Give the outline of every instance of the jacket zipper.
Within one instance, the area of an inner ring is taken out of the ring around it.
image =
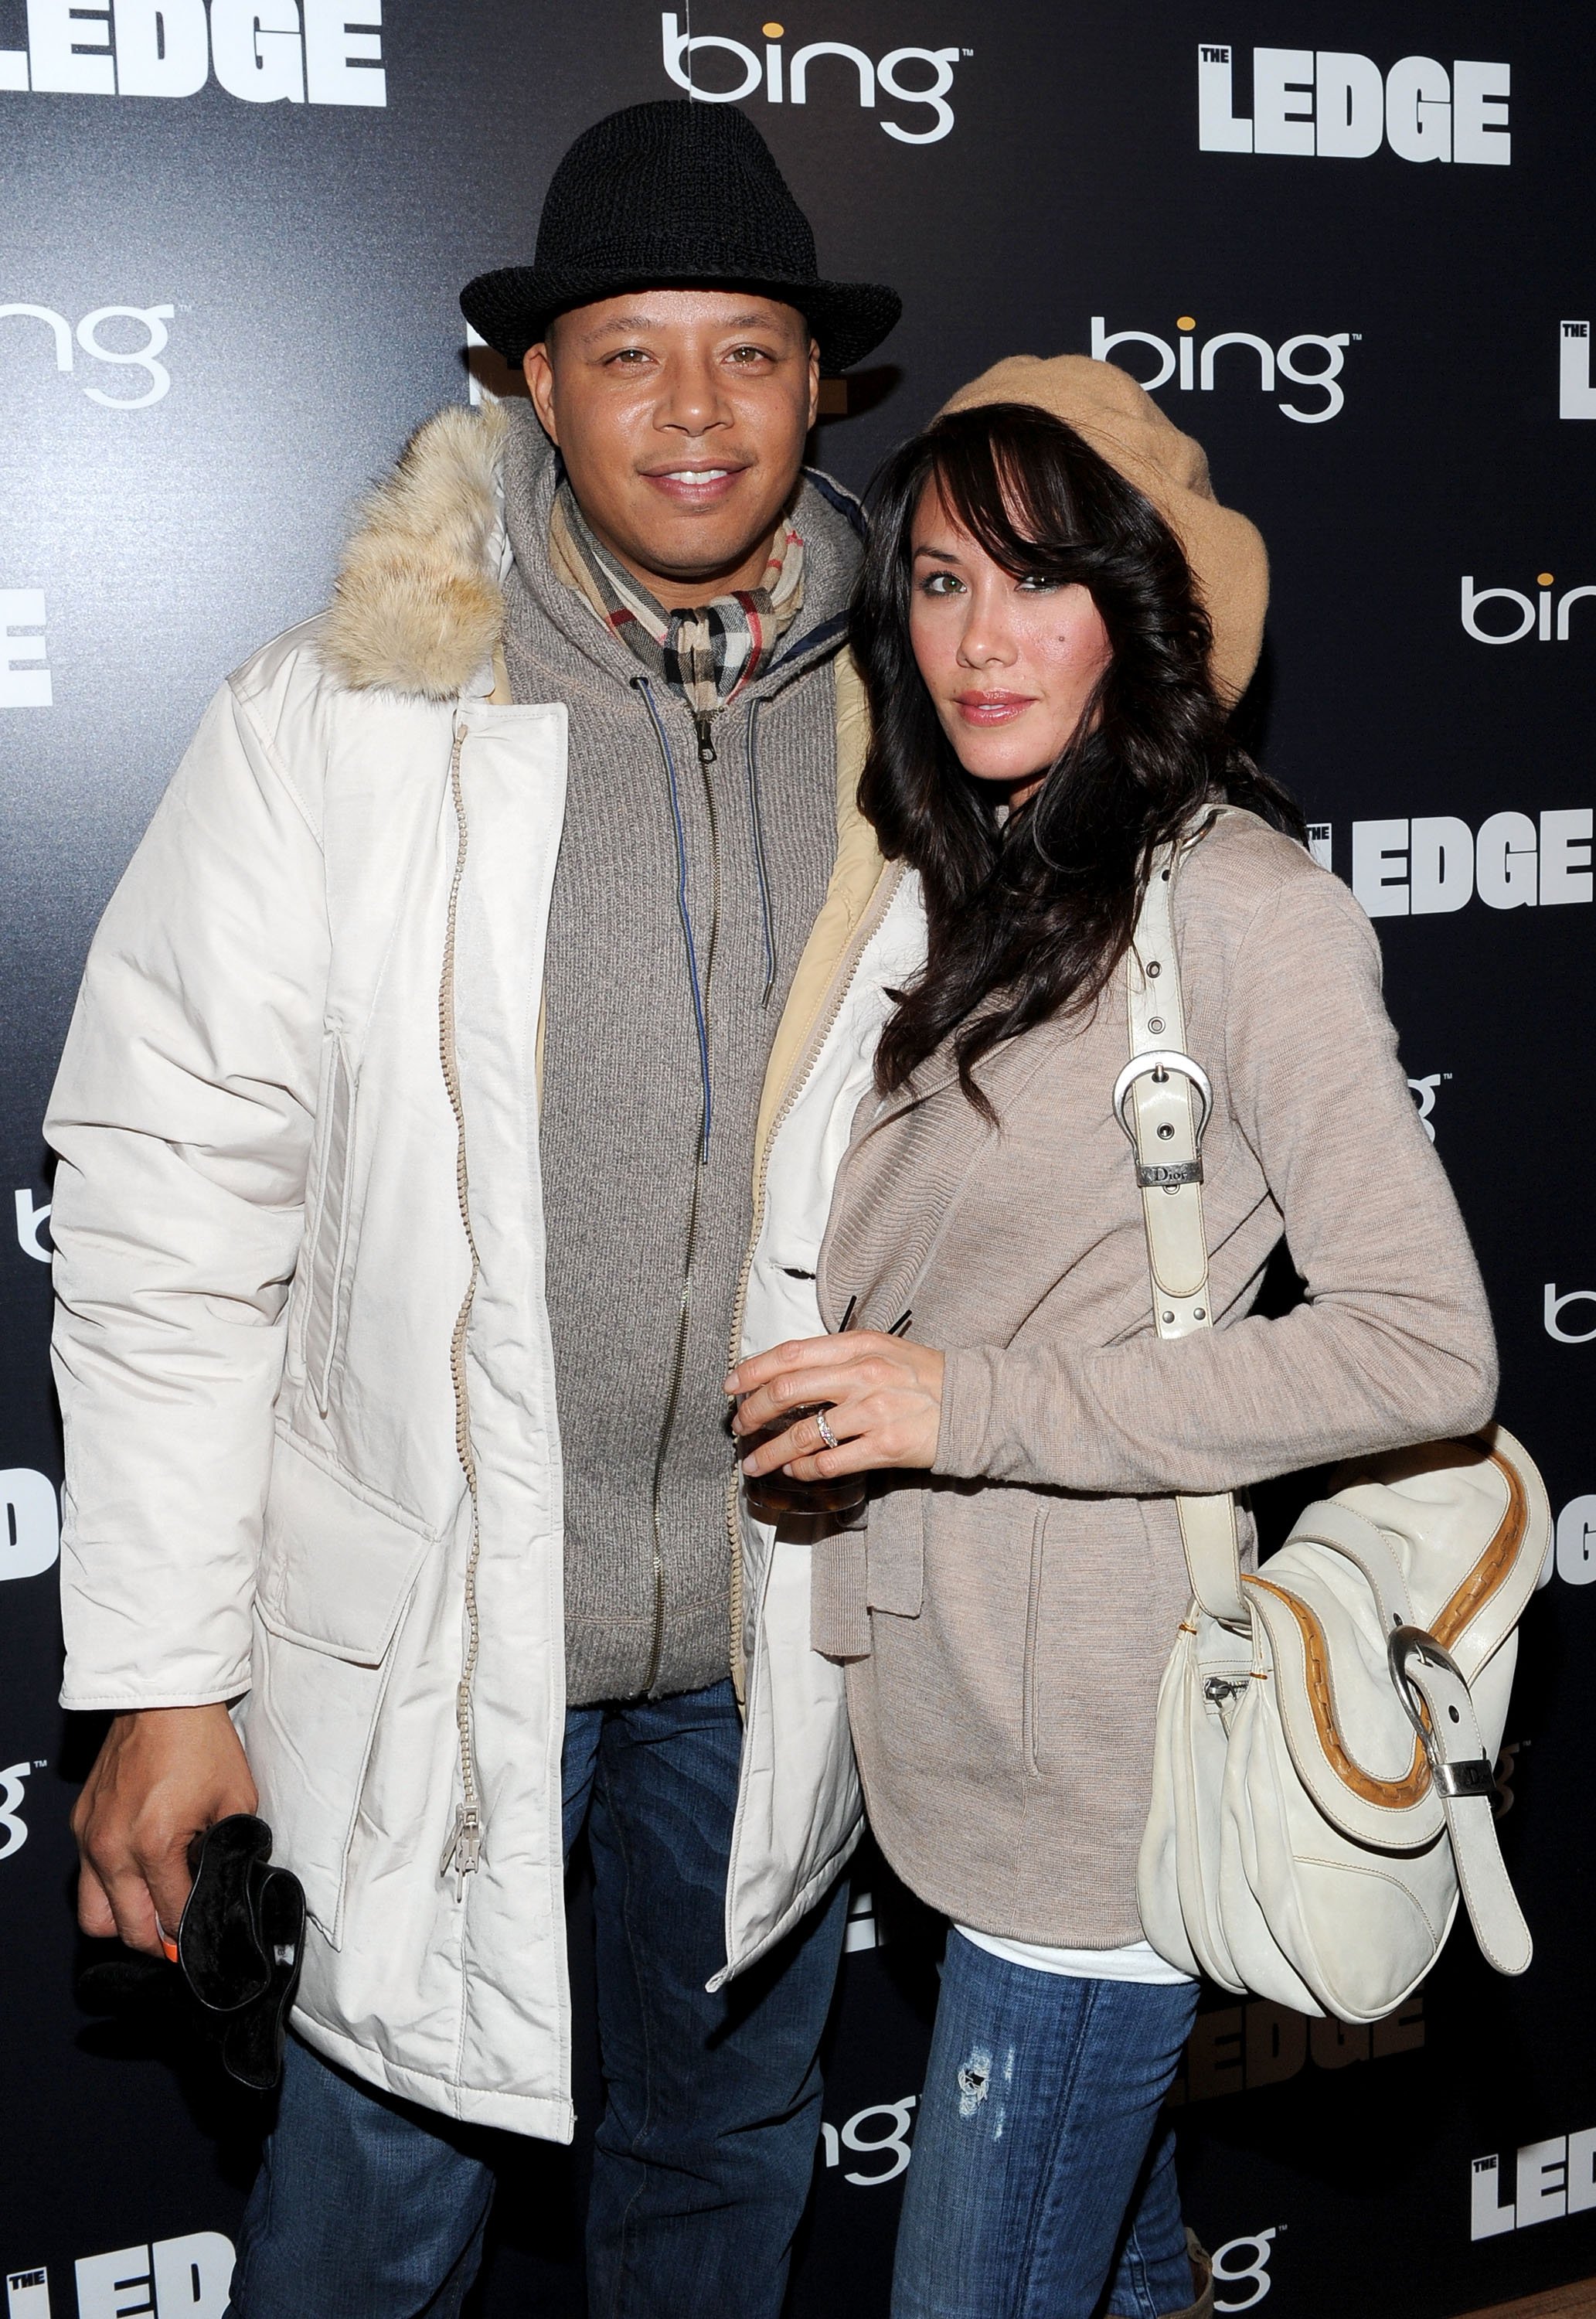
[[[695,713],[693,719],[710,840],[711,901],[702,988],[697,995],[704,1072],[701,1126],[690,1201],[680,1308],[666,1403],[654,1457],[651,1495],[653,1535],[654,1633],[642,1695],[652,1695],[662,1665],[665,1636],[665,1563],[662,1494],[665,1462],[677,1421],[691,1316],[693,1280],[711,1122],[708,1051],[709,1009],[721,910],[721,872],[718,822],[709,768],[717,760],[711,716]],[[668,737],[645,679],[638,686],[648,708],[669,780],[674,790],[675,774]],[[684,890],[681,906],[685,919],[687,906]],[[681,864],[685,878],[685,850]],[[690,971],[692,954],[689,932]]]
[[[753,1223],[738,1282],[728,1347],[728,1368],[735,1367],[739,1358],[748,1286],[764,1213],[771,1154],[780,1130],[808,1080],[852,988],[869,943],[881,925],[903,876],[885,868],[834,977],[826,1002],[792,1073],[759,1153]],[[738,1516],[740,1473],[734,1463],[726,1496],[726,1522],[730,1554],[731,1671],[738,1705],[744,1705],[746,1668],[744,1644],[744,1589],[741,1529]]]
[[[455,1046],[455,968],[459,897],[470,843],[461,769],[464,730],[455,726],[448,781],[457,832],[456,858],[448,894],[439,1002],[440,1060],[456,1132],[456,1193],[470,1258],[468,1281],[451,1338],[450,1371],[455,1400],[456,1450],[471,1501],[473,1520],[464,1588],[468,1638],[455,1706],[463,1797],[438,1867],[440,1875],[455,1869],[457,1898],[463,1898],[465,1879],[481,1866],[483,1835],[473,1731],[473,1683],[480,1650],[480,1616],[476,1585],[481,1547],[478,1478],[471,1431],[464,1347],[482,1265],[471,1216],[464,1118]],[[728,1350],[728,1367],[735,1363],[753,1259],[763,1214],[770,1155],[778,1133],[804,1087],[847,997],[869,941],[883,919],[899,879],[884,875],[837,972],[827,1002],[789,1084],[761,1151],[753,1224],[739,1277]],[[684,1369],[709,1121],[708,1087],[690,1206],[681,1311],[665,1413],[655,1457],[653,1489],[654,1629],[645,1692],[651,1692],[662,1664],[664,1635],[664,1563],[661,1493],[664,1460],[674,1427]],[[721,890],[718,824],[708,767],[717,760],[709,717],[694,717],[711,844],[711,912],[702,999],[706,1023],[719,927]],[[731,1566],[732,1674],[739,1703],[744,1697],[745,1675],[742,1639],[744,1579],[737,1509],[737,1475],[734,1468],[726,1504]],[[645,683],[643,689],[668,772],[674,774],[666,736]]]
[[[468,1639],[455,1704],[463,1798],[438,1868],[440,1876],[455,1869],[457,1899],[464,1897],[464,1879],[480,1866],[483,1836],[473,1734],[473,1692],[481,1639],[476,1584],[481,1542],[478,1479],[471,1431],[465,1349],[467,1330],[481,1269],[470,1210],[464,1118],[455,1050],[455,961],[459,893],[466,861],[468,835],[461,770],[464,729],[456,723],[449,779],[457,831],[456,858],[448,895],[439,1005],[440,1056],[446,1091],[457,1130],[456,1186],[458,1205],[470,1257],[468,1283],[451,1338],[450,1369],[455,1399],[456,1450],[472,1503],[471,1536],[464,1586]]]

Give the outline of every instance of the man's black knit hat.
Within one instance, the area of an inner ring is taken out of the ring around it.
[[[813,233],[757,129],[735,105],[663,99],[629,107],[601,119],[576,139],[555,169],[544,203],[533,265],[503,268],[477,276],[460,295],[466,320],[508,362],[517,365],[559,311],[633,289],[723,286],[758,291],[797,307],[806,317],[828,373],[843,372],[876,347],[900,318],[901,300],[883,284],[824,282],[818,277]]]

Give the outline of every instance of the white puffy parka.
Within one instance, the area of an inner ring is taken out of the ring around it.
[[[369,505],[330,612],[271,644],[222,686],[96,934],[46,1126],[58,1154],[55,1360],[68,1452],[62,1561],[68,1709],[119,1710],[233,1701],[275,1854],[302,1879],[311,1923],[296,2025],[312,2045],[361,2077],[446,2114],[558,2140],[573,2132],[561,1826],[564,1648],[560,1444],[543,1280],[536,1070],[543,951],[565,790],[564,707],[509,704],[497,652],[506,551],[498,478],[503,419],[492,411],[431,420]],[[894,984],[915,971],[924,941],[915,883],[885,867],[853,802],[865,728],[857,676],[838,663],[838,850],[832,881],[775,1040],[762,1109],[741,1350],[819,1330],[813,1275],[834,1176]],[[825,1890],[858,1838],[860,1809],[838,1666],[809,1648],[809,1547],[735,1514],[735,1643],[746,1723],[726,1916],[727,1976],[762,1954]]]

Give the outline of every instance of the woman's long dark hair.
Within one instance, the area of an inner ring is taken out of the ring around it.
[[[876,1073],[882,1091],[892,1092],[949,1036],[966,1096],[990,1117],[972,1068],[1001,1041],[1099,997],[1130,944],[1152,853],[1207,799],[1233,801],[1303,840],[1305,827],[1294,805],[1228,735],[1229,712],[1207,673],[1211,628],[1181,546],[1149,501],[1066,423],[1032,406],[996,403],[944,417],[892,456],[877,483],[870,546],[854,600],[851,637],[870,698],[873,732],[859,798],[888,857],[907,861],[923,878],[930,933],[926,970],[897,999],[879,1047]],[[942,730],[910,648],[911,529],[921,495],[933,483],[949,514],[1010,574],[1086,585],[1103,617],[1113,654],[1069,744],[1032,800],[1000,822],[995,785],[966,774]]]

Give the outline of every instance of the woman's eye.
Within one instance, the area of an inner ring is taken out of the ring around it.
[[[1059,582],[1043,574],[1030,574],[1021,579],[1017,584],[1020,589],[1029,592],[1045,592],[1054,591],[1059,586]]]
[[[928,575],[921,583],[923,592],[933,596],[948,596],[960,591],[962,584],[953,573],[940,572]]]

